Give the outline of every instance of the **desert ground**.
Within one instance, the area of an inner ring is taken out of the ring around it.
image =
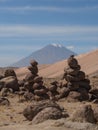
[[[10,94],[8,98],[11,103],[11,105],[9,106],[0,106],[0,130],[25,130],[29,129],[30,130],[62,130],[93,130],[97,130],[98,128],[97,124],[85,123],[73,122],[69,119],[71,118],[65,119],[53,120],[49,120],[42,123],[36,125],[32,124],[32,121],[27,121],[25,117],[24,117],[22,113],[24,109],[27,106],[31,104],[31,102],[20,102],[19,100],[19,96],[14,94]],[[59,105],[64,107],[64,108],[68,113],[71,117],[72,114],[80,105],[89,104],[93,107],[92,108],[96,107],[97,104],[95,104],[91,102],[86,101],[82,102],[70,102],[66,100],[66,98],[62,99],[57,102]],[[90,76],[91,83],[95,82],[95,86],[98,86],[98,73],[96,73],[92,76]],[[50,81],[51,83],[50,79],[48,79],[47,77],[44,82],[49,84]],[[55,79],[51,79],[51,80],[57,80]]]

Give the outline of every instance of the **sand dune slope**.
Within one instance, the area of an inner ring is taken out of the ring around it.
[[[76,58],[77,58],[79,63],[81,66],[81,70],[85,71],[87,75],[88,74],[91,74],[97,71],[98,71],[98,50],[97,50],[95,51],[94,51],[90,53],[85,54],[77,56]],[[67,61],[65,60],[58,62],[44,69],[41,69],[39,73],[39,74],[44,76],[45,77],[50,77],[50,78],[59,76],[59,75],[63,74],[64,68],[65,67],[67,66]]]
[[[87,75],[91,74],[97,71],[98,71],[98,50],[94,50],[96,51],[93,51],[89,53],[83,54],[76,57],[78,59],[79,63],[81,66],[81,70],[85,71]],[[62,60],[64,61],[60,61],[51,65],[47,65],[45,66],[44,64],[44,67],[40,66],[39,67],[39,75],[43,76],[44,77],[52,78],[57,77],[63,74],[65,66],[66,68],[67,66],[67,60]],[[16,70],[16,72],[18,76],[18,77],[23,78],[26,74],[28,71],[26,67],[22,68],[20,68]]]

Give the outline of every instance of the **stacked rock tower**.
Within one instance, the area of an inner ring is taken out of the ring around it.
[[[47,94],[47,89],[46,88],[43,84],[43,77],[39,76],[38,73],[38,65],[37,67],[38,63],[38,62],[34,60],[33,60],[29,62],[31,63],[30,64],[32,65],[28,66],[28,68],[30,72],[26,75],[25,80],[25,88],[30,92],[33,94],[34,94],[35,98],[37,95],[37,98],[45,98],[47,96],[46,92]]]
[[[32,86],[34,83],[34,81],[33,81],[36,76],[38,76],[38,69],[37,65],[38,65],[37,61],[33,60],[29,62],[31,63],[30,64],[32,65],[28,66],[28,70],[31,71],[26,75],[25,80],[25,87],[29,92],[33,92],[33,90]]]
[[[74,91],[83,92],[84,91],[88,93],[91,88],[90,84],[90,80],[86,78],[85,72],[81,71],[81,67],[78,63],[77,59],[73,57],[75,56],[73,55],[71,55],[68,60],[67,63],[68,61],[68,68],[64,69],[64,77],[62,78],[66,79],[67,83],[67,87],[71,90],[69,91]]]

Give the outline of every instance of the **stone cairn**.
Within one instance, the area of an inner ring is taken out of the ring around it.
[[[81,67],[78,63],[77,59],[73,57],[75,56],[73,55],[71,55],[68,60],[67,63],[68,61],[68,68],[66,68],[64,69],[64,73],[63,80],[64,78],[67,82],[67,88],[69,89],[69,93],[68,97],[69,97],[80,100],[81,101],[90,99],[89,98],[89,93],[88,95],[90,88],[91,90],[90,81],[88,78],[86,78],[85,72],[81,71]]]
[[[10,105],[10,102],[7,97],[11,94],[17,92],[15,91],[19,91],[18,79],[17,78],[16,74],[14,70],[10,68],[7,68],[5,71],[3,76],[0,76],[0,105]]]
[[[38,65],[37,67],[38,63],[38,62],[34,60],[32,60],[31,62],[30,60],[30,64],[32,65],[28,66],[28,68],[30,72],[26,75],[25,79],[25,83],[24,86],[28,92],[24,94],[24,97],[28,99],[29,101],[29,97],[30,99],[32,98],[30,97],[29,96],[31,92],[31,94],[33,99],[38,100],[45,99],[49,98],[47,94],[47,89],[43,84],[43,77],[39,76],[38,73]]]

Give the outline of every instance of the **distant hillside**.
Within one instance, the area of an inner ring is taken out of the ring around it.
[[[81,66],[81,70],[83,70],[87,75],[94,74],[98,72],[98,50],[94,51],[93,51],[89,53],[83,54],[75,57],[77,58],[79,63]],[[67,67],[67,60],[64,60],[57,62],[53,64],[45,66],[41,67],[43,66],[39,66],[39,75],[45,77],[49,78],[53,78],[58,77],[64,73],[64,68]],[[21,79],[25,77],[28,71],[27,67],[23,67],[16,70],[16,71],[18,78],[22,78]]]
[[[76,53],[75,53],[70,50],[69,50],[65,47],[61,45],[57,44],[52,44],[48,45],[41,49],[32,53],[32,54],[23,59],[21,59],[21,60],[17,62],[10,66],[19,67],[21,67],[28,66],[31,59],[33,59],[37,60],[39,64],[52,64],[58,61],[60,61],[66,59],[71,55],[73,54],[76,55]]]

